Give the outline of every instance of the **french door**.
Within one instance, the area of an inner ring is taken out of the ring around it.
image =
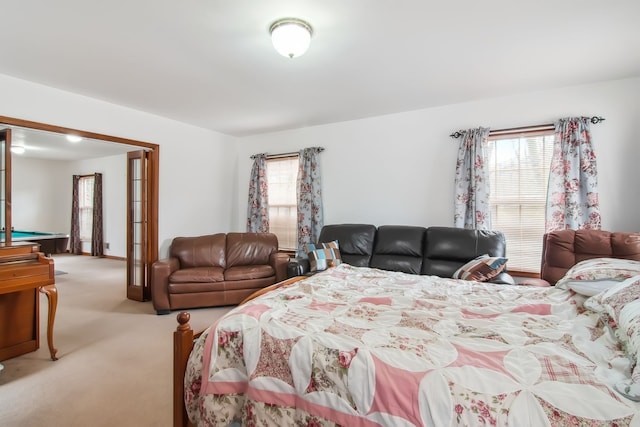
[[[127,298],[138,301],[146,301],[151,299],[150,279],[149,275],[151,263],[157,259],[157,243],[153,236],[157,236],[157,218],[154,218],[153,212],[157,212],[151,202],[157,198],[149,196],[155,192],[152,183],[158,180],[151,178],[154,171],[152,157],[155,152],[141,150],[128,153],[127,181],[128,185],[127,194]]]

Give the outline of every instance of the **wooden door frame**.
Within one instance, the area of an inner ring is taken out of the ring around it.
[[[4,141],[4,151],[2,155],[4,158],[4,169],[2,179],[0,179],[4,192],[5,197],[0,207],[4,212],[4,223],[0,225],[5,228],[5,238],[0,243],[4,243],[6,245],[11,245],[12,241],[11,231],[12,229],[11,203],[12,195],[11,157],[11,145],[12,133],[11,129],[2,129]]]
[[[158,218],[159,210],[158,206],[159,190],[159,157],[160,146],[156,144],[97,133],[76,129],[36,122],[4,116],[0,116],[0,124],[33,129],[63,134],[74,134],[86,138],[98,140],[112,143],[123,144],[140,147],[149,152],[149,169],[148,173],[149,185],[149,196],[147,231],[148,240],[147,249],[148,270],[152,263],[158,259]],[[147,273],[147,281],[150,277]],[[148,282],[145,286],[151,286]]]

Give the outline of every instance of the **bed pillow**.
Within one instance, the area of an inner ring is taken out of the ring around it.
[[[634,401],[640,401],[640,274],[623,281],[613,287],[590,298],[585,302],[585,306],[598,309],[603,319],[621,343],[630,362],[632,367],[631,377],[615,384],[614,388],[622,395]]]
[[[506,267],[507,258],[501,257],[491,257],[485,254],[474,259],[468,262],[461,267],[454,273],[453,278],[458,279],[477,281],[488,281],[501,273]]]
[[[310,271],[314,272],[326,270],[328,267],[340,265],[341,261],[341,258],[338,241],[334,241],[326,243],[307,244],[305,248],[310,264]]]
[[[568,283],[575,281],[588,281],[611,280],[622,281],[630,277],[640,274],[640,261],[612,258],[594,258],[579,262],[568,270],[566,274],[556,283],[556,287],[562,289],[568,289]]]
[[[586,296],[593,296],[611,288],[621,282],[617,280],[604,279],[602,280],[580,280],[570,281],[566,283],[567,287],[577,293]]]

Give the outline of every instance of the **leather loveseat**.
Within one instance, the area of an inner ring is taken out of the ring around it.
[[[289,255],[278,252],[278,241],[276,235],[271,233],[219,233],[195,237],[175,237],[171,244],[168,258],[153,262],[151,270],[151,289],[153,306],[158,314],[168,314],[171,310],[200,307],[220,306],[237,304],[257,290],[286,279]]]
[[[473,230],[450,227],[426,227],[399,225],[385,225],[377,227],[369,224],[337,224],[323,226],[317,243],[337,241],[342,261],[354,266],[369,267],[413,274],[432,275],[443,277],[452,277],[457,270],[468,262],[480,256],[506,257],[506,239],[500,231]],[[309,274],[309,260],[299,256],[289,261],[287,273],[289,277],[300,275]],[[515,284],[514,278],[504,271],[489,281],[494,283]]]

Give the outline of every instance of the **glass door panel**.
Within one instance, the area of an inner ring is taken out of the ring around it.
[[[151,299],[148,273],[149,269],[149,260],[147,230],[148,232],[148,206],[147,189],[148,157],[145,151],[128,152],[128,179],[127,204],[128,208],[127,223],[127,298],[139,301],[145,301]]]
[[[0,132],[0,243],[6,244],[7,246],[11,245],[11,156],[11,129],[2,129]]]

